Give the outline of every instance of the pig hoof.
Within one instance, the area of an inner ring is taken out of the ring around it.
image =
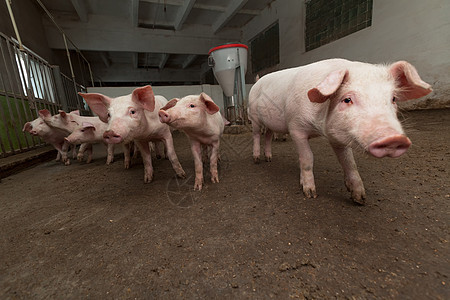
[[[254,162],[255,164],[259,164],[260,162],[260,158],[258,157],[253,157]]]
[[[219,183],[219,179],[218,176],[213,176],[215,177],[211,177],[211,182],[214,183]]]
[[[365,195],[358,195],[352,194],[352,197],[351,197],[353,201],[354,202],[360,205],[365,205]]]
[[[179,178],[185,179],[186,177],[186,175],[184,171],[180,172],[178,172],[177,175]]]
[[[124,168],[127,169],[131,168],[130,167],[130,162],[125,162],[124,164]]]
[[[70,161],[71,160],[67,159],[64,164],[67,166],[70,165]]]
[[[316,189],[304,189],[303,192],[304,196],[308,198],[315,198],[313,199],[317,198],[317,194],[315,190]]]
[[[156,155],[156,159],[159,160],[162,158],[161,155]]]
[[[79,155],[75,158],[80,162],[83,160],[83,156],[81,155]]]
[[[149,183],[153,181],[153,174],[151,175],[146,175],[144,178],[144,183]]]
[[[194,186],[194,191],[201,191],[202,189],[202,184],[197,184],[197,182]]]
[[[272,156],[266,156],[265,158],[266,162],[271,162],[272,160]]]

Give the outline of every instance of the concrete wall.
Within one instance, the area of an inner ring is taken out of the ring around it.
[[[391,62],[399,60],[407,60],[417,68],[423,80],[433,85],[434,92],[422,99],[406,102],[404,108],[410,109],[415,108],[450,107],[450,0],[374,0],[372,26],[308,52],[304,52],[304,14],[305,8],[304,1],[291,1],[277,0],[259,16],[250,21],[243,29],[243,42],[247,43],[259,33],[278,20],[280,27],[280,64],[274,69],[282,69],[306,64],[323,59],[337,57],[374,63]]]

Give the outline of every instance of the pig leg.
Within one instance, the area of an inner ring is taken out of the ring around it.
[[[85,152],[89,145],[88,143],[82,143],[80,147],[78,152],[77,159],[77,160],[81,162],[82,161],[84,156],[84,152]]]
[[[203,178],[203,172],[202,151],[202,145],[198,142],[192,141],[191,144],[191,150],[194,158],[195,172],[195,179],[194,190],[198,190],[200,191],[202,190]]]
[[[167,155],[172,165],[172,166],[176,173],[178,177],[182,178],[186,178],[186,175],[178,159],[174,149],[173,140],[169,130],[166,136],[163,140],[165,146],[167,151]]]
[[[254,163],[259,163],[260,161],[260,135],[261,129],[260,125],[255,122],[252,123],[253,127],[253,157]]]
[[[267,127],[265,134],[265,158],[267,162],[271,162],[272,158],[271,145],[273,134],[273,132],[269,129]]]
[[[157,158],[158,160],[162,158],[161,154],[160,147],[161,142],[157,141],[155,141],[154,144],[155,152],[156,156],[156,160]]]
[[[144,165],[144,183],[148,183],[152,181],[153,179],[153,169],[151,156],[151,152],[148,141],[135,141],[140,150]]]
[[[220,141],[216,141],[218,142],[212,144],[211,154],[210,159],[210,163],[211,181],[214,183],[218,183],[219,181],[219,179],[217,167],[218,162],[219,150]]]
[[[57,156],[55,160],[56,161],[60,161],[61,159],[61,154],[60,150],[57,149]]]
[[[308,136],[301,133],[295,132],[291,132],[292,138],[296,145],[299,156],[300,172],[300,184],[303,190],[303,194],[308,198],[315,198],[317,197],[314,178],[313,169],[313,154],[309,145]]]
[[[86,163],[90,163],[92,160],[93,148],[92,144],[87,144],[86,151],[86,152],[88,156]]]
[[[208,145],[203,144],[201,145],[202,157],[202,161],[203,163],[207,163],[209,159],[209,149]]]
[[[106,164],[108,165],[112,163],[114,160],[114,144],[107,144],[107,160]]]
[[[351,148],[347,147],[341,147],[331,145],[343,169],[344,173],[344,178],[347,189],[351,193],[351,197],[353,201],[360,204],[364,204],[365,195],[365,191],[363,183],[361,178],[358,172],[357,168]]]
[[[77,146],[74,144],[70,145],[72,146],[72,157],[73,159],[77,159]]]
[[[68,154],[67,154],[70,143],[66,141],[64,141],[61,147],[62,160],[66,166],[69,165],[70,165],[70,159],[68,158]]]
[[[124,160],[124,167],[125,169],[129,169],[131,164],[131,155],[130,151],[131,147],[131,143],[127,143],[129,144],[123,144]]]

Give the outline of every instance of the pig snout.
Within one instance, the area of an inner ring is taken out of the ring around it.
[[[158,114],[159,114],[159,118],[161,123],[169,123],[170,121],[170,116],[166,111],[162,110],[160,110]]]
[[[117,144],[122,142],[123,141],[123,137],[119,134],[118,134],[111,130],[108,130],[104,132],[103,137],[104,141],[110,144]]]
[[[393,157],[398,157],[405,153],[411,144],[412,144],[410,140],[404,135],[397,134],[379,139],[375,141],[370,144],[368,149],[370,154],[378,158],[381,158],[386,156]]]

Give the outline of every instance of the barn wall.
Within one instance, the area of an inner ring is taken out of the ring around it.
[[[404,108],[428,108],[450,106],[450,1],[444,0],[432,0],[428,1],[418,0],[374,0],[373,7],[372,26],[310,51],[304,52],[304,14],[305,8],[304,1],[290,1],[288,6],[285,1],[277,0],[259,16],[250,21],[243,29],[243,42],[247,44],[259,33],[278,20],[280,28],[280,63],[275,69],[282,69],[306,64],[323,59],[337,57],[374,63],[389,62],[400,60],[407,60],[416,66],[423,80],[433,85],[434,92],[422,99],[411,101],[405,104]]]

